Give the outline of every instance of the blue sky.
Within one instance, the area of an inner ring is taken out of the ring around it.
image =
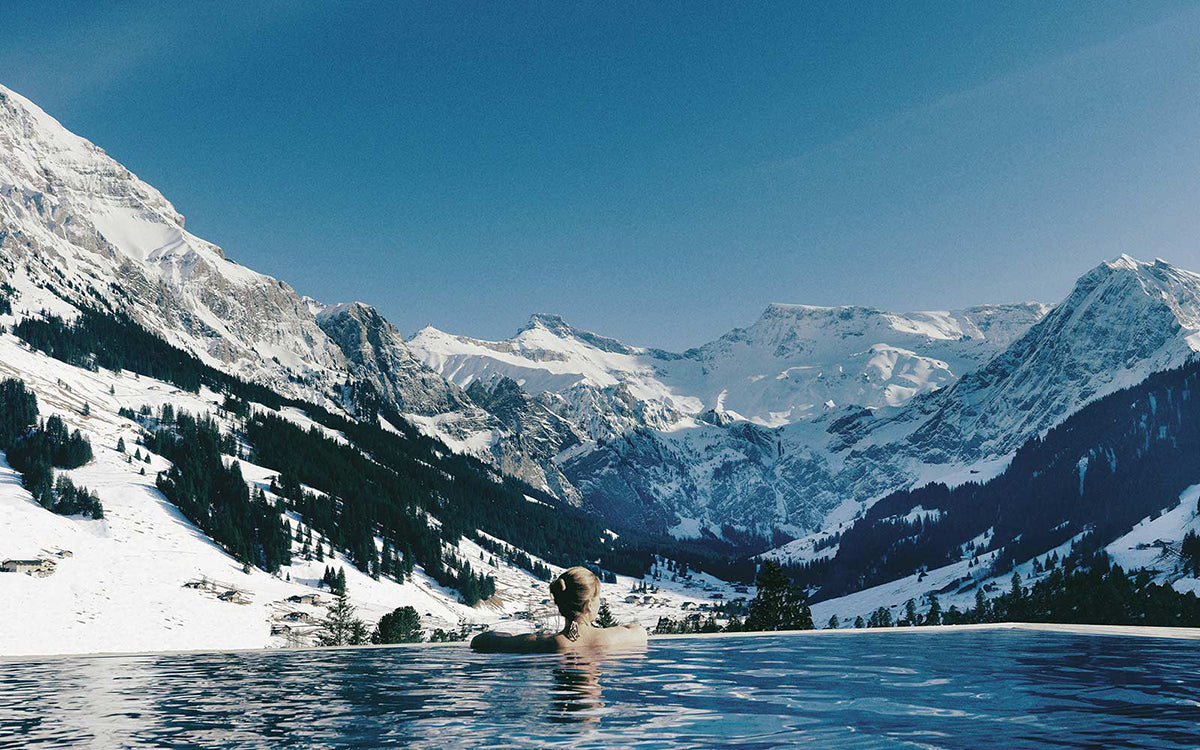
[[[145,3],[7,3],[0,43],[0,82],[29,97],[164,192],[198,235],[222,245],[229,256],[326,302],[359,299],[374,304],[408,333],[425,324],[483,337],[507,337],[534,312],[557,312],[572,322],[635,343],[681,350],[753,321],[769,301],[913,310],[1064,296],[1077,275],[1120,252],[1200,268],[1200,5],[1171,3],[809,3],[755,4]]]

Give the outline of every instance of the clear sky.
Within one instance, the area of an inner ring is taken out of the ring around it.
[[[1079,273],[1122,252],[1200,269],[1200,5],[1144,2],[791,3],[574,4],[444,3],[5,3],[0,40],[0,78],[160,189],[187,217],[189,230],[224,247],[228,256],[326,302],[360,299],[376,305],[407,334],[424,324],[486,338],[509,336],[533,312],[557,312],[574,323],[634,343],[681,350],[753,321],[767,303],[860,304],[899,310],[948,308],[983,302],[1061,299]]]

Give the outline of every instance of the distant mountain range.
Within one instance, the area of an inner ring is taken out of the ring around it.
[[[1200,324],[1197,307],[1198,276],[1160,261],[1144,263],[1125,256],[1086,273],[1066,300],[1053,307],[1035,303],[985,305],[949,312],[892,313],[868,308],[771,304],[754,324],[682,353],[638,347],[574,327],[555,315],[538,314],[510,340],[491,342],[424,328],[407,341],[376,309],[361,303],[328,305],[298,296],[287,284],[230,262],[219,248],[185,231],[183,217],[152,187],[15,93],[0,88],[0,278],[14,289],[14,304],[23,315],[82,304],[125,313],[148,330],[233,374],[351,413],[364,404],[381,401],[454,449],[483,457],[500,470],[621,523],[689,536],[730,526],[763,536],[776,528],[798,535],[853,516],[882,493],[917,482],[994,470],[1023,440],[1055,424],[1088,401],[1192,357]]]

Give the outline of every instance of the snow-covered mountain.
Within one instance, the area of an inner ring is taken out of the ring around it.
[[[1142,381],[1151,373],[1177,367],[1200,352],[1200,275],[1174,267],[1164,261],[1142,262],[1125,255],[1113,261],[1103,263],[1080,278],[1069,296],[1019,340],[985,366],[964,376],[954,388],[920,403],[912,412],[926,418],[908,440],[910,453],[927,457],[971,460],[1009,453],[1030,435],[1045,431],[1087,402]]]
[[[896,314],[867,309],[771,305],[751,327],[736,330],[707,345],[679,354],[634,347],[570,326],[555,316],[537,315],[510,340],[490,343],[425,328],[410,341],[413,353],[450,380],[461,384],[501,376],[514,380],[572,422],[590,440],[558,457],[563,472],[592,508],[613,519],[635,519],[651,528],[687,535],[729,524],[763,530],[776,525],[801,533],[850,518],[872,500],[896,488],[937,479],[954,482],[995,474],[1018,444],[1060,422],[1087,402],[1192,358],[1198,344],[1200,277],[1160,261],[1146,263],[1124,256],[1086,273],[1069,296],[1054,308],[1036,304],[983,306],[957,312]]]
[[[914,397],[947,387],[1009,346],[1045,314],[1047,306],[1031,303],[974,307],[963,311],[898,314],[857,307],[827,308],[774,304],[749,328],[739,328],[706,345],[680,353],[636,347],[571,326],[557,316],[538,314],[511,339],[495,342],[451,335],[427,326],[408,342],[413,353],[452,382],[465,386],[502,377],[515,382],[577,428],[587,441],[558,456],[565,475],[581,492],[588,506],[613,519],[634,519],[650,528],[695,535],[704,523],[759,528],[784,525],[800,529],[819,525],[847,488],[832,467],[826,423],[836,415],[901,406]],[[892,466],[865,474],[857,489],[874,495],[891,488],[902,478]]]
[[[70,304],[84,304],[123,313],[166,340],[233,374],[269,384],[282,392],[320,397],[322,377],[345,366],[338,347],[323,333],[305,305],[288,284],[250,270],[227,259],[221,249],[187,232],[182,215],[154,188],[146,184],[96,146],[73,134],[22,96],[0,86],[0,279],[17,289],[19,309],[29,312],[45,309],[70,315]]]
[[[1068,297],[1053,308],[1035,303],[978,306],[956,311],[893,313],[866,308],[771,304],[755,322],[685,353],[631,346],[542,313],[505,341],[486,341],[424,328],[409,341],[373,307],[361,303],[329,305],[301,297],[286,283],[242,267],[184,228],[184,219],[159,192],[19,95],[0,86],[0,348],[0,376],[20,378],[37,395],[42,416],[58,415],[92,441],[97,457],[69,475],[97,493],[108,511],[105,521],[57,516],[37,504],[8,465],[0,462],[0,558],[55,557],[58,570],[48,579],[0,575],[3,598],[36,617],[0,626],[5,652],[281,645],[270,629],[290,597],[314,585],[322,567],[305,560],[272,577],[257,569],[248,574],[163,497],[152,478],[169,463],[147,451],[147,479],[115,447],[120,438],[132,446],[139,429],[121,409],[167,405],[216,414],[223,430],[238,429],[219,392],[186,392],[166,381],[52,359],[13,335],[12,325],[48,313],[71,320],[88,308],[122,315],[212,367],[341,415],[364,418],[401,432],[404,419],[452,450],[480,457],[500,472],[605,517],[615,540],[624,528],[686,536],[811,531],[778,555],[830,554],[829,531],[890,491],[938,480],[953,484],[1000,472],[1020,443],[1056,425],[1091,401],[1193,359],[1200,346],[1200,274],[1124,256],[1084,274]],[[350,592],[364,614],[375,617],[402,602],[418,606],[438,625],[532,617],[537,579],[509,562],[482,561],[485,551],[465,536],[447,554],[475,561],[499,582],[497,598],[481,610],[467,607],[422,572],[404,583],[351,572]],[[652,605],[617,606],[618,618],[650,622],[705,597],[680,585]],[[241,608],[182,586],[197,579],[231,582],[252,601]],[[344,439],[297,407],[247,406]],[[277,472],[242,459],[245,479],[266,492]],[[1177,508],[1172,530],[1193,523]]]
[[[510,340],[492,342],[447,334],[431,327],[419,331],[408,343],[414,354],[451,381],[462,385],[499,375],[513,379],[534,396],[548,391],[562,395],[578,385],[598,389],[623,384],[632,398],[657,403],[682,415],[696,415],[710,409],[770,427],[815,416],[839,405],[896,406],[916,395],[942,388],[999,353],[1046,313],[1046,305],[1030,304],[980,306],[961,311],[898,314],[860,307],[827,308],[773,303],[751,327],[736,329],[708,344],[681,354],[631,346],[569,325],[558,316],[538,314]]]
[[[122,313],[151,332],[220,369],[285,394],[334,408],[354,409],[352,394],[367,387],[396,413],[413,416],[423,428],[454,446],[490,460],[510,474],[572,500],[579,497],[548,456],[513,445],[520,442],[499,419],[473,404],[464,392],[413,358],[396,328],[373,308],[362,303],[327,305],[299,296],[287,283],[248,269],[226,258],[222,250],[186,231],[183,218],[161,194],[88,141],[73,134],[26,98],[0,86],[0,282],[12,286],[18,316],[46,310],[70,319],[79,305]]]

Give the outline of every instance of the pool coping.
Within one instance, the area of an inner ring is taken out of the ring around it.
[[[1011,631],[1056,633],[1078,635],[1183,640],[1200,640],[1200,628],[1047,623],[1004,622],[975,624],[903,627],[819,629],[810,630],[701,633],[650,635],[650,644],[670,640],[727,638],[788,637],[847,637],[898,634],[940,634],[977,631]],[[413,649],[456,646],[465,647],[466,641],[432,643],[378,644],[296,648],[201,649],[129,652],[97,652],[0,655],[0,662],[39,661],[56,659],[166,656],[182,656],[208,654],[263,654],[345,650]]]

